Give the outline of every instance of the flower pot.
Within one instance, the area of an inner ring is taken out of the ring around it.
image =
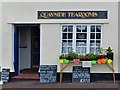
[[[110,60],[109,58],[107,61],[108,64],[111,64],[112,62],[111,58]]]
[[[94,65],[97,64],[96,60],[92,60],[92,64]]]
[[[97,62],[98,64],[102,64],[102,63],[101,59],[98,59]]]
[[[74,64],[79,64],[81,62],[79,61],[81,60],[77,59],[72,60],[74,61]]]
[[[113,57],[114,53],[112,51],[111,53],[107,53],[107,58],[113,60]]]
[[[107,61],[106,59],[101,59],[101,61],[104,65]]]
[[[58,61],[62,64],[64,61],[65,60],[61,59]]]
[[[66,64],[69,63],[69,60],[65,59],[62,61]]]

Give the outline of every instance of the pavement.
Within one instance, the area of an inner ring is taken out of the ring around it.
[[[81,90],[120,90],[119,86],[120,86],[119,80],[118,82],[117,80],[115,84],[114,85],[113,81],[105,81],[86,83],[62,83],[56,82],[58,83],[53,83],[43,84],[38,81],[13,81],[15,82],[10,82],[2,85],[2,90],[34,90],[32,89],[37,90],[49,90],[47,89],[51,90],[49,89],[54,90],[55,88],[55,90],[59,89],[57,90],[65,90],[67,89],[68,90],[68,89],[75,90],[73,89],[78,90],[76,89]]]

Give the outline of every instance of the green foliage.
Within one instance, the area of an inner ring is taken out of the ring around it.
[[[65,54],[61,54],[59,57],[59,59],[66,59],[66,55]]]
[[[108,50],[107,48],[106,53],[111,53],[113,51],[110,46],[109,48],[108,46]]]
[[[95,57],[93,53],[90,53],[86,54],[86,57],[91,60],[94,59],[95,59]]]
[[[94,55],[94,59],[96,59],[100,58],[100,55],[96,54]]]
[[[102,54],[103,48],[99,47],[98,50],[99,54]]]
[[[80,59],[80,58],[78,54],[74,52],[71,52],[67,55],[66,59],[71,60],[76,59]]]

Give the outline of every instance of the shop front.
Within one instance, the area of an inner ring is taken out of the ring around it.
[[[52,73],[55,75],[48,77],[53,77],[51,82],[58,82],[62,78],[63,82],[65,79],[69,82],[76,81],[72,76],[74,72],[88,70],[91,76],[91,81],[98,80],[103,80],[106,78],[112,80],[113,73],[105,64],[100,64],[92,65],[87,69],[82,69],[76,66],[81,66],[81,62],[79,63],[72,61],[68,61],[70,62],[63,70],[63,63],[62,65],[58,57],[63,54],[66,55],[73,52],[79,55],[86,55],[89,53],[96,54],[100,54],[98,51],[99,48],[106,49],[109,47],[111,47],[114,53],[114,56],[112,61],[114,66],[112,71],[114,71],[114,75],[116,76],[119,74],[118,67],[118,13],[118,2],[93,2],[95,3],[87,2],[61,2],[57,3],[53,2],[52,3],[46,2],[23,2],[19,3],[15,2],[10,3],[8,2],[3,2],[2,5],[3,10],[2,11],[2,49],[2,60],[1,58],[2,63],[1,68],[4,69],[10,69],[10,73],[12,73],[12,77],[18,76],[24,73],[31,74],[38,74],[40,82],[45,82],[45,78],[47,78],[47,76],[44,72]],[[103,77],[100,76],[103,75]]]

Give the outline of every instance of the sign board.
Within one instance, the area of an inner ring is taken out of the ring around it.
[[[41,19],[108,19],[108,12],[106,11],[38,11],[37,15],[38,13],[38,17],[36,18]]]
[[[10,69],[2,69],[1,75],[1,79],[3,83],[7,83],[9,80],[10,73]]]
[[[72,80],[73,83],[89,83],[90,81],[90,68],[84,68],[80,66],[73,66]]]
[[[41,65],[40,68],[40,83],[52,83],[56,82],[57,78],[57,65]]]
[[[82,67],[92,67],[92,62],[90,61],[82,61]]]

